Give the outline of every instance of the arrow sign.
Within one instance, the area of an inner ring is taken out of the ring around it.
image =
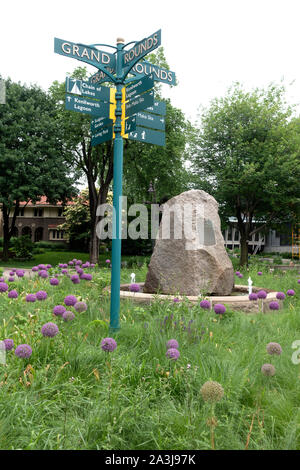
[[[140,127],[136,127],[135,131],[130,132],[128,135],[128,139],[131,140],[135,140],[141,142],[153,144],[161,146],[165,146],[165,133],[150,129],[148,129]]]
[[[144,109],[154,105],[154,93],[155,92],[151,91],[141,95],[126,103],[125,108],[125,113],[126,117],[131,116],[137,112]]]
[[[115,55],[107,52],[102,51],[92,47],[63,40],[62,39],[54,38],[54,52],[75,59],[79,60],[94,66],[98,68],[103,68],[101,66],[109,66],[114,69],[116,65]]]
[[[123,66],[128,68],[128,70],[137,62],[142,58],[161,45],[161,30],[157,31],[150,36],[136,43],[134,47],[132,47],[129,51],[125,51],[123,55]]]
[[[110,127],[104,128],[100,130],[91,136],[91,146],[95,146],[102,143],[107,141],[112,140],[113,136],[113,130],[111,125]]]
[[[157,101],[156,99],[153,104],[150,107],[144,108],[145,110],[155,114],[166,115],[166,103],[162,101]]]
[[[138,112],[137,114],[129,118],[125,122],[125,135],[135,130],[137,126],[150,127],[148,128],[164,131],[165,129],[165,117],[152,114],[148,114],[143,112]]]
[[[134,75],[153,75],[154,81],[158,81],[172,85],[176,85],[176,79],[175,72],[168,70],[152,64],[147,61],[143,61],[137,63],[131,68],[130,73]]]
[[[113,125],[113,120],[108,118],[100,117],[96,118],[91,120],[91,133],[94,134],[99,130],[103,128],[108,127]]]
[[[126,100],[130,100],[137,95],[139,95],[146,91],[150,90],[154,85],[154,81],[152,76],[151,75],[147,77],[145,77],[135,81],[134,83],[130,84],[125,88],[125,92]]]
[[[106,102],[111,101],[111,90],[110,88],[97,85],[93,85],[89,82],[71,78],[67,77],[66,80],[66,92],[69,93],[76,94],[80,96],[95,98]]]
[[[95,101],[84,98],[79,98],[72,95],[66,94],[65,107],[66,110],[74,111],[89,114],[105,117],[109,117],[110,106],[109,103],[104,103],[99,101]]]

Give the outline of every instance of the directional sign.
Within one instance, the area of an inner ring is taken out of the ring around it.
[[[102,70],[98,70],[98,72],[97,72],[89,78],[89,82],[94,84],[97,83],[108,82],[112,82],[112,81]],[[112,74],[116,73],[115,72],[115,70],[109,67],[105,67],[106,70]]]
[[[123,66],[126,67],[128,66],[129,69],[137,62],[152,51],[161,45],[161,30],[157,31],[147,38],[145,38],[141,41],[136,43],[129,51],[125,51],[123,55]]]
[[[138,112],[137,114],[129,118],[125,122],[125,132],[126,134],[136,129],[136,126],[141,126],[164,131],[165,129],[165,117],[156,115],[142,112]]]
[[[142,61],[134,65],[130,71],[131,74],[136,75],[153,75],[154,81],[158,81],[172,85],[176,85],[176,78],[175,73],[171,71],[157,66],[150,63],[146,61]]]
[[[103,128],[108,127],[113,125],[113,120],[108,118],[100,117],[96,118],[91,120],[91,133],[94,134],[99,130]]]
[[[141,94],[153,88],[154,84],[154,81],[152,76],[150,75],[135,81],[131,83],[125,88],[125,92],[126,100],[130,100],[136,96]]]
[[[68,110],[73,111],[105,117],[109,117],[110,107],[109,103],[106,103],[98,101],[94,101],[89,99],[83,98],[79,98],[72,95],[66,94],[65,108]]]
[[[105,87],[97,85],[93,85],[89,82],[67,77],[66,80],[66,92],[69,93],[76,94],[80,96],[95,98],[104,101],[109,102],[107,101],[112,101],[111,97],[111,93],[112,89],[108,87]]]
[[[134,140],[142,142],[147,143],[153,144],[161,146],[165,146],[165,133],[150,129],[148,129],[141,127],[137,127],[134,131],[129,133],[128,136],[129,140]]]
[[[159,101],[155,100],[153,105],[150,105],[152,106],[146,108],[145,111],[149,111],[149,112],[162,115],[166,115],[166,103],[162,101]]]
[[[91,136],[91,145],[94,146],[95,146],[102,143],[107,141],[112,140],[113,136],[113,130],[111,125],[110,127],[106,127],[100,130]]]
[[[137,112],[146,108],[150,107],[154,105],[154,93],[155,92],[151,91],[137,97],[127,103],[125,109],[127,110],[125,111],[126,117],[131,116]]]

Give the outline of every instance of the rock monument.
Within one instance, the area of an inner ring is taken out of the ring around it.
[[[143,292],[150,293],[158,292],[166,294],[177,294],[195,296],[202,294],[230,295],[234,286],[234,276],[233,267],[225,249],[220,226],[220,219],[218,213],[218,204],[212,196],[201,190],[190,190],[171,199],[164,204],[161,220],[154,250],[150,263]]]

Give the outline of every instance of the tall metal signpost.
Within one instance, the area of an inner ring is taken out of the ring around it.
[[[175,73],[151,64],[142,58],[161,45],[161,30],[158,31],[138,42],[133,41],[125,45],[123,39],[119,38],[116,46],[101,44],[86,45],[54,38],[54,52],[95,66],[98,70],[87,82],[70,78],[66,78],[66,109],[91,115],[91,145],[94,146],[114,138],[113,169],[113,204],[115,216],[113,223],[111,289],[110,320],[110,330],[115,331],[119,330],[121,250],[122,224],[122,185],[123,163],[123,138],[158,145],[165,146],[165,122],[166,106],[164,102],[155,100],[153,91],[154,81],[158,81],[172,85],[176,84]],[[116,50],[113,54],[100,50],[96,46],[110,47]],[[99,84],[110,81],[116,87],[105,87]],[[129,49],[124,49],[131,44],[135,44]],[[128,73],[134,76],[128,78]]]

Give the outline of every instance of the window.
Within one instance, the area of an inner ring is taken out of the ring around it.
[[[43,215],[43,209],[39,208],[35,208],[34,211],[34,217],[42,217]]]
[[[58,208],[58,217],[62,217],[63,215],[63,208]]]
[[[237,241],[238,243],[239,239],[239,231],[236,229],[234,233],[234,241]]]
[[[54,240],[63,240],[64,238],[64,231],[62,230],[50,230],[49,235],[49,239]]]
[[[17,211],[17,212],[16,216],[20,217],[18,216],[24,216],[24,208],[19,208]]]

